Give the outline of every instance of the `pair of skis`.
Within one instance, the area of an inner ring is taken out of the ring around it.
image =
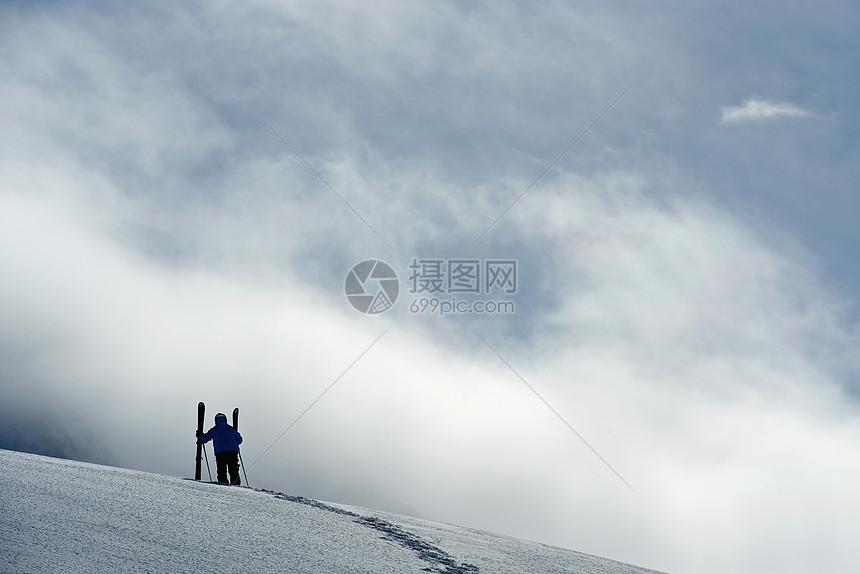
[[[204,445],[198,441],[196,446],[195,473],[195,480],[201,480],[201,466],[202,458],[201,453],[205,454]],[[198,402],[198,413],[197,436],[199,437],[203,432],[205,412],[205,404],[202,402]],[[237,450],[240,462],[245,479],[245,486],[249,485],[244,463],[241,455],[241,451],[237,445]],[[238,423],[239,411],[238,407],[233,409],[233,428],[238,432]],[[207,469],[208,467],[208,456],[207,458]],[[211,479],[211,470],[210,472],[210,481]]]

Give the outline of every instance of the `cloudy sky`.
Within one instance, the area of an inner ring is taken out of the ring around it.
[[[192,474],[196,402],[206,401],[209,414],[242,408],[243,455],[252,485],[467,525],[674,572],[846,571],[855,567],[860,468],[860,273],[855,252],[860,239],[859,9],[852,3],[765,2],[745,7],[683,1],[648,7],[628,2],[545,3],[267,2],[105,3],[4,2],[0,12],[0,445],[184,476]],[[517,260],[518,276],[514,313],[447,315],[410,312],[408,269],[411,259]],[[344,296],[344,279],[355,262],[382,258],[400,275],[400,297],[387,313],[356,312]]]

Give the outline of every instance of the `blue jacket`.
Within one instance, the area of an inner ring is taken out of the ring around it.
[[[238,451],[238,447],[242,442],[242,438],[239,432],[229,425],[225,415],[220,414],[215,417],[215,425],[207,432],[199,436],[199,441],[203,443],[213,440],[215,454],[226,451]]]

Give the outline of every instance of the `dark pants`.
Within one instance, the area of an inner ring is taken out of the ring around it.
[[[239,472],[239,460],[237,451],[223,451],[215,454],[217,467],[217,481],[223,483],[227,483],[227,473],[229,469],[230,485],[237,485],[241,484]]]

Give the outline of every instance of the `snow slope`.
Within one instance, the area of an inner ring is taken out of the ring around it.
[[[655,572],[649,570],[572,551],[425,520],[316,501],[263,490],[224,486],[105,466],[0,450],[0,573],[127,572],[280,572],[316,574],[357,573],[494,573],[559,573],[610,574]]]

